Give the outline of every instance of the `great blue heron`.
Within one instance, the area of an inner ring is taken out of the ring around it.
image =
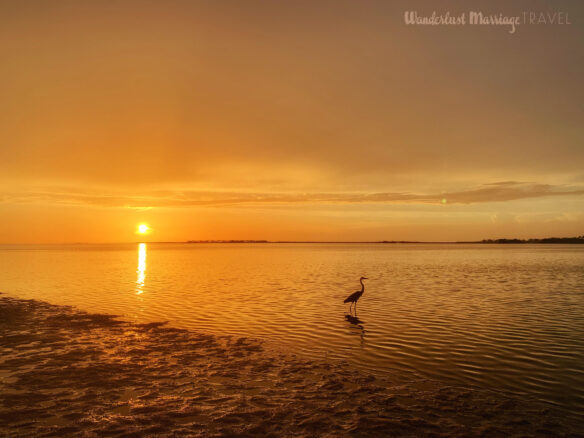
[[[356,313],[356,308],[357,302],[364,292],[364,287],[363,280],[364,280],[368,279],[365,277],[360,277],[361,289],[360,291],[357,291],[353,293],[348,297],[344,300],[344,303],[351,302],[350,306],[349,311],[351,311],[351,307],[354,302],[355,306],[355,311]]]

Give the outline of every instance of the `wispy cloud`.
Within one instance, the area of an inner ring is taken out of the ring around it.
[[[348,192],[330,193],[270,193],[223,191],[196,191],[192,190],[176,191],[156,191],[144,193],[89,193],[70,190],[33,190],[25,192],[4,193],[0,195],[0,203],[48,203],[110,207],[144,208],[163,207],[230,206],[246,204],[254,205],[289,204],[293,205],[305,203],[318,204],[356,204],[360,203],[417,204],[472,204],[494,202],[503,202],[531,198],[566,196],[584,196],[584,186],[556,186],[548,184],[525,183],[512,181],[501,182],[484,184],[478,187],[460,191],[427,193],[388,192],[374,193],[352,193]]]

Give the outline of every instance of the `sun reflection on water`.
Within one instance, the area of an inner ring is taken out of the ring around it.
[[[137,268],[136,293],[137,295],[141,295],[143,293],[146,274],[146,269],[147,265],[146,263],[147,251],[146,243],[140,243],[138,247],[138,264]]]

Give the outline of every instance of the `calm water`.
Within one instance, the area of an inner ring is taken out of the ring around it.
[[[0,291],[15,297],[42,299],[51,303],[73,305],[88,311],[114,313],[139,321],[169,320],[173,325],[215,333],[253,336],[309,357],[344,359],[364,369],[378,373],[389,373],[398,378],[429,378],[456,385],[476,386],[542,400],[561,406],[572,416],[584,410],[584,247],[573,245],[422,245],[338,244],[142,244],[128,245],[0,246]],[[359,276],[370,277],[358,306],[359,322],[346,320],[344,298],[359,288]]]

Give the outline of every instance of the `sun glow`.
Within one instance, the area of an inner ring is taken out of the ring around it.
[[[140,224],[139,226],[138,224],[137,233],[140,234],[147,234],[152,229],[145,224]]]

